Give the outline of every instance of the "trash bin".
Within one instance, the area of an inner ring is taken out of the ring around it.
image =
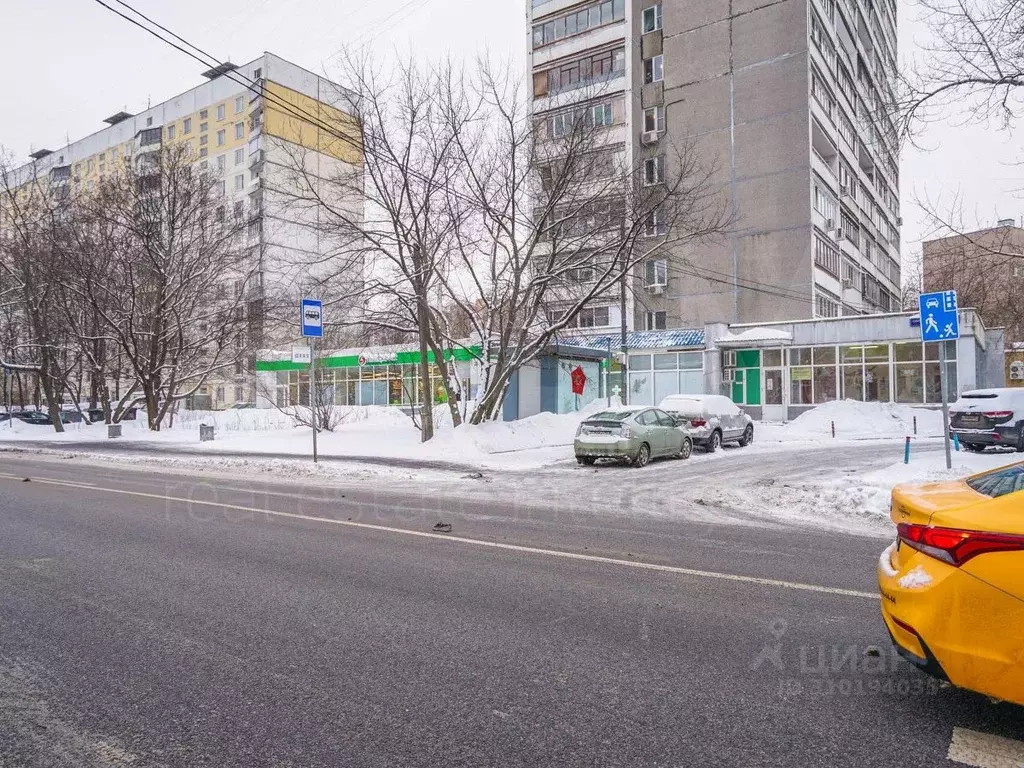
[[[202,442],[214,440],[214,426],[210,425],[200,425],[200,441]]]
[[[108,438],[120,438],[122,435],[122,424],[108,424]]]

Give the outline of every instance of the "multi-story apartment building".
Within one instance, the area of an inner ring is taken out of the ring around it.
[[[197,166],[219,176],[220,215],[245,224],[242,244],[259,263],[259,281],[245,287],[247,312],[263,311],[269,294],[279,301],[295,297],[293,323],[260,323],[263,346],[282,346],[298,335],[298,295],[318,279],[334,271],[331,260],[337,245],[318,222],[315,207],[298,203],[299,198],[310,198],[305,185],[321,183],[341,173],[361,174],[362,160],[352,95],[338,85],[268,52],[244,65],[223,64],[203,73],[207,82],[136,114],[121,111],[104,120],[108,127],[59,149],[34,151],[31,163],[15,171],[15,177],[43,179],[60,189],[88,192],[122,163],[134,161],[170,142],[186,145]],[[199,398],[202,404],[217,407],[254,399],[251,371],[239,369],[228,379],[209,384]],[[331,201],[361,216],[363,197],[345,192],[345,198]],[[342,187],[324,182],[319,192],[328,199]],[[352,282],[363,278],[359,267],[347,264]]]
[[[925,241],[922,248],[923,286],[925,291],[957,290],[959,306],[975,308],[987,326],[1005,328],[1007,342],[1024,343],[1024,306],[1020,299],[1024,292],[1024,228],[1019,227],[1013,218],[998,221],[996,227]]]
[[[596,82],[611,146],[621,141],[622,157],[636,172],[637,184],[652,183],[673,172],[673,155],[682,146],[693,150],[711,174],[736,222],[728,234],[716,242],[672,249],[652,263],[639,266],[627,294],[625,325],[630,329],[697,327],[708,321],[744,322],[836,316],[894,310],[900,293],[898,164],[893,125],[887,114],[896,59],[895,0],[645,0],[527,0],[534,117],[557,121],[559,114],[580,114],[580,102],[593,103]],[[609,295],[578,318],[580,331],[606,331],[620,327],[619,298]],[[661,236],[656,226],[647,234]]]

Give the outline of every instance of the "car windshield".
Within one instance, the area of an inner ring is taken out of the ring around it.
[[[1024,490],[1024,462],[968,480],[967,485],[979,493],[995,498]]]
[[[636,411],[604,411],[596,414],[590,417],[587,421],[622,421],[633,415]]]

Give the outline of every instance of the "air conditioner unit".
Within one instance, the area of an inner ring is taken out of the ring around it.
[[[853,287],[853,281],[848,278],[844,278],[841,282],[843,288],[848,289]]]
[[[665,290],[665,284],[653,284],[647,286],[647,290],[654,295],[662,295]]]
[[[649,145],[657,143],[659,139],[659,131],[646,131],[641,134],[641,143],[645,145]]]
[[[727,369],[723,371],[722,379],[723,383],[730,384],[733,382],[734,371],[730,369]]]
[[[842,240],[844,235],[844,231],[843,231],[842,227],[840,227],[836,229],[836,231],[835,236],[836,240]]]
[[[835,229],[835,224],[834,219],[828,218],[826,221],[826,230],[831,231]]]

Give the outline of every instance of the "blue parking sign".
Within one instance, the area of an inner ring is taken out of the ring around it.
[[[919,298],[920,320],[922,342],[930,342],[948,340],[954,340],[959,338],[959,324],[957,298],[955,290],[921,294]]]
[[[322,301],[313,299],[302,299],[301,306],[301,317],[302,337],[322,338],[323,334],[323,316]]]

